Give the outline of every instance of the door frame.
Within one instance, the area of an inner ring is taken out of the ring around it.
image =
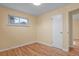
[[[71,11],[67,14],[69,14],[69,49],[74,47],[73,44],[74,39],[73,38],[73,23],[72,25],[73,22],[72,15],[79,13],[79,9],[74,9],[76,10]]]

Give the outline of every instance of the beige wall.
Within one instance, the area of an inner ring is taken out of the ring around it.
[[[28,14],[22,13],[23,12],[18,12],[18,11],[7,8],[0,7],[0,49],[11,48],[9,47],[17,46],[23,44],[27,44],[35,41],[36,39],[36,26],[35,28],[36,24],[36,18],[35,17]],[[23,27],[9,26],[8,23],[8,15],[18,16],[23,17],[25,17],[31,20],[32,22],[32,26],[27,27]]]
[[[74,39],[79,39],[79,20],[74,19],[73,22],[73,39],[76,40]]]
[[[64,50],[68,50],[70,40],[69,42],[69,12],[74,10],[78,8],[79,8],[78,6],[79,4],[71,4],[69,5],[58,9],[52,10],[46,13],[41,15],[38,17],[38,22],[37,20],[38,24],[37,22],[38,27],[37,25],[37,32],[38,30],[37,35],[37,40],[43,43],[47,44],[51,46],[53,42],[52,39],[52,31],[51,33],[52,29],[52,24],[51,26],[52,22],[51,24],[51,18],[53,15],[60,14],[64,14],[64,24],[62,25],[64,25],[63,29],[64,33],[63,32],[64,37],[63,42],[63,48]]]
[[[13,10],[6,8],[0,8],[0,49],[7,48],[12,46],[21,45],[19,44],[29,43],[35,41],[47,44],[48,45],[52,46],[53,42],[52,37],[52,26],[51,23],[52,25],[51,18],[52,16],[58,14],[62,14],[60,13],[64,14],[64,22],[63,26],[64,24],[63,31],[64,31],[63,36],[64,34],[63,43],[63,49],[68,50],[70,40],[69,42],[69,12],[74,10],[78,8],[79,8],[79,5],[78,7],[79,4],[70,4],[70,5],[57,9],[53,10],[50,11],[37,17],[34,17],[28,14],[27,14]],[[26,17],[30,19],[32,22],[32,26],[30,27],[22,27],[8,26],[7,22],[9,13],[10,15],[21,16]]]
[[[79,9],[78,9],[74,11],[73,12],[72,17],[73,23],[72,21],[73,31],[73,40],[78,39],[79,39]]]

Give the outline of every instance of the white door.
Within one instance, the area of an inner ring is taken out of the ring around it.
[[[54,47],[58,48],[63,49],[63,14],[58,14],[60,15],[56,15],[52,17],[52,26],[53,30],[52,28],[53,32],[53,36],[51,37],[53,37],[52,41],[53,39],[53,47]]]

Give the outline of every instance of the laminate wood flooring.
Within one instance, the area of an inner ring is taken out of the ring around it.
[[[73,49],[72,47],[69,52],[66,52],[60,49],[52,47],[47,46],[42,44],[36,43],[24,46],[13,49],[1,52],[0,51],[0,56],[79,56],[79,45],[78,47],[79,43],[79,39],[77,42],[76,40],[76,46],[75,44]]]

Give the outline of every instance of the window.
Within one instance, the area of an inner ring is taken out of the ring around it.
[[[9,25],[13,25],[20,26],[26,26],[30,24],[30,21],[28,19],[21,17],[13,16],[9,16]]]

